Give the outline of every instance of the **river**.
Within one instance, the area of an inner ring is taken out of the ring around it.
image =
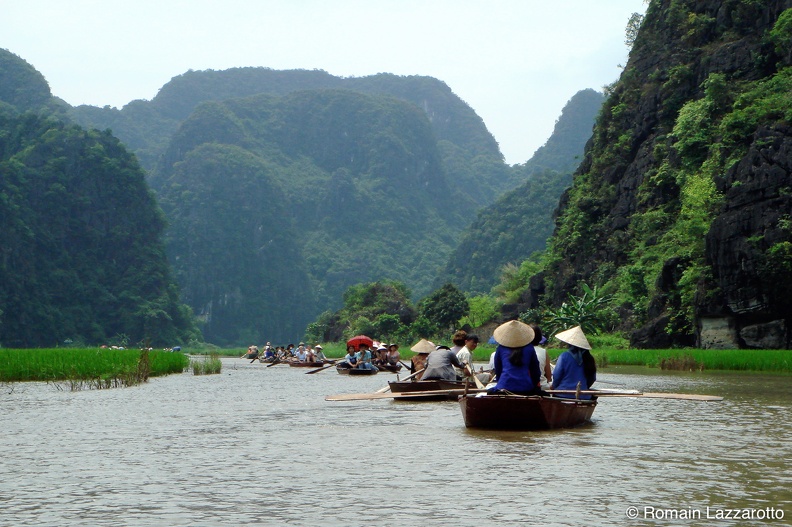
[[[0,398],[0,475],[0,525],[4,526],[345,526],[451,526],[768,525],[792,525],[792,421],[792,384],[789,376],[718,373],[669,373],[643,368],[611,367],[600,371],[599,379],[646,391],[723,395],[723,402],[628,398],[601,398],[591,423],[575,429],[543,432],[497,432],[466,429],[456,402],[324,401],[326,395],[376,391],[396,376],[383,373],[367,377],[340,376],[332,369],[305,376],[305,370],[228,358],[220,375],[194,376],[190,373],[153,379],[139,387],[71,392],[43,383],[2,384]],[[771,519],[723,519],[735,510],[755,517],[772,515]]]

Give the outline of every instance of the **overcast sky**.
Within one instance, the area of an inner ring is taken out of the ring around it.
[[[439,78],[474,109],[497,140],[508,163],[524,163],[547,140],[565,103],[578,91],[589,87],[598,90],[617,79],[629,52],[623,40],[630,13],[646,11],[643,0],[63,0],[0,0],[0,46],[25,59],[46,77],[54,94],[71,104],[109,105],[120,108],[134,99],[152,99],[163,84],[185,71],[262,65],[274,69],[320,69],[337,76],[363,76],[384,72],[405,75],[424,75]]]

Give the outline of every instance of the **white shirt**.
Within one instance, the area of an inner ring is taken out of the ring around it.
[[[471,372],[473,371],[471,363],[472,359],[472,356],[469,350],[464,346],[456,354],[460,362],[464,363],[468,363],[470,366]],[[465,374],[463,369],[457,368],[457,373],[464,376]]]
[[[547,389],[548,381],[545,374],[545,369],[547,362],[547,353],[546,349],[536,346],[534,346],[537,358],[539,362],[541,375],[540,380],[540,384],[543,389]]]

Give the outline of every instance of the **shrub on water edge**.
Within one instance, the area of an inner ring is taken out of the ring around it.
[[[218,354],[212,354],[199,359],[194,359],[189,362],[194,375],[200,375],[219,374],[222,369],[222,363]]]

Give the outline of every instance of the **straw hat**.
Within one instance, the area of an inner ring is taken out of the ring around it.
[[[519,348],[525,346],[534,340],[534,330],[526,324],[516,320],[513,320],[500,325],[496,328],[493,334],[494,339],[501,345],[512,348]]]
[[[430,353],[435,350],[435,345],[431,342],[425,339],[421,339],[418,343],[411,348],[410,347],[411,351],[418,353]]]
[[[584,349],[591,350],[592,348],[587,339],[580,326],[576,326],[572,328],[561,332],[555,335],[555,338],[565,343]]]

